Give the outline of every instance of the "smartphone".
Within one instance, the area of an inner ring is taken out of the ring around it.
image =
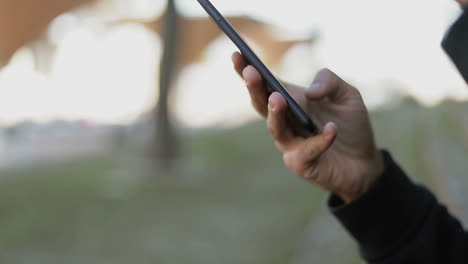
[[[269,86],[272,90],[281,93],[286,100],[289,110],[293,116],[309,133],[313,135],[318,133],[318,128],[278,80],[252,50],[232,26],[212,4],[209,0],[197,0],[214,21],[220,28],[232,41],[239,49],[243,55],[254,68],[259,72],[263,79]]]

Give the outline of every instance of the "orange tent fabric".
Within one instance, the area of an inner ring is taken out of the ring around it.
[[[73,8],[85,3],[93,1],[94,0],[0,0],[0,63],[6,63],[14,53],[19,48],[38,37],[45,29],[48,24],[57,16]]]

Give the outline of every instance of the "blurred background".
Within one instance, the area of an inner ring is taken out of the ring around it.
[[[325,209],[326,193],[298,179],[284,168],[280,156],[275,150],[264,123],[254,113],[242,81],[232,70],[230,56],[236,49],[211,22],[195,0],[0,0],[0,261],[7,263],[180,263],[360,263],[355,244]],[[212,2],[225,14],[278,76],[306,87],[320,68],[328,67],[360,89],[371,112],[379,145],[390,150],[411,176],[430,186],[449,207],[464,220],[468,221],[468,181],[466,177],[468,146],[468,88],[439,46],[444,33],[460,12],[457,4],[451,0],[415,1],[336,0],[290,1],[243,0]]]

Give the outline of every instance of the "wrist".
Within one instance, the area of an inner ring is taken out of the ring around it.
[[[408,242],[408,238],[415,234],[415,230],[421,229],[421,224],[427,220],[429,214],[429,210],[434,207],[436,201],[432,194],[427,190],[416,185],[410,180],[392,158],[388,152],[383,151],[385,168],[384,172],[364,195],[357,200],[350,204],[344,204],[337,196],[331,196],[328,205],[332,212],[357,241],[360,247],[360,251],[364,258],[370,261],[384,259],[394,254],[396,249],[401,249],[403,244]]]
[[[354,191],[348,192],[336,193],[336,195],[342,199],[346,204],[348,204],[359,198],[366,193],[367,193],[370,188],[378,179],[384,172],[385,168],[385,165],[383,153],[379,150],[376,150],[376,152],[372,159],[369,161],[364,173],[358,177],[361,177],[360,184],[358,184]]]

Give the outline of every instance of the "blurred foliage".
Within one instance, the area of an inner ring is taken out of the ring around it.
[[[284,168],[280,156],[274,148],[263,122],[257,122],[235,130],[206,130],[194,132],[184,138],[184,148],[175,171],[170,174],[146,170],[140,153],[135,146],[127,146],[114,151],[79,160],[6,171],[2,171],[0,190],[0,262],[5,263],[202,263],[360,263],[357,251],[345,232],[325,210],[326,193],[298,179]],[[431,186],[462,218],[468,209],[462,194],[468,187],[464,174],[468,168],[466,162],[468,143],[468,121],[464,114],[468,112],[468,103],[445,103],[433,109],[424,108],[409,100],[396,108],[372,113],[379,144],[391,150],[408,173]]]

